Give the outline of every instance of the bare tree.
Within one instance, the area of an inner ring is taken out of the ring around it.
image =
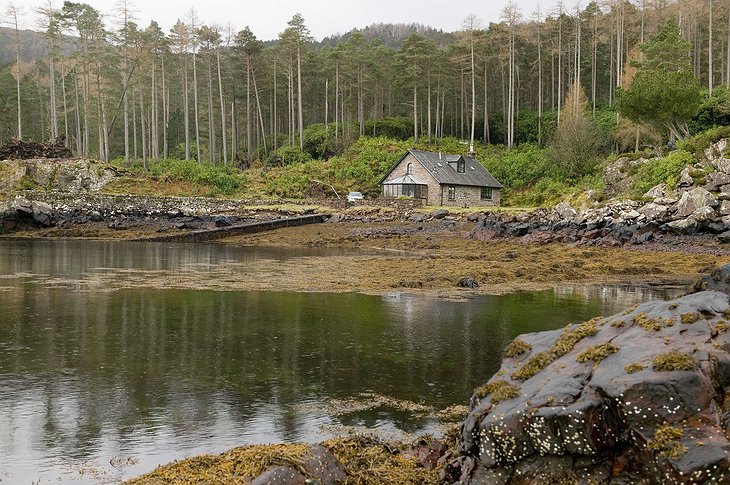
[[[473,154],[475,134],[476,112],[476,80],[475,57],[475,30],[479,28],[480,20],[473,14],[471,14],[465,19],[464,24],[465,28],[469,35],[470,49],[470,62],[471,84],[471,118],[469,151]]]
[[[22,8],[17,7],[13,2],[9,2],[7,10],[7,16],[11,18],[11,22],[13,26],[15,35],[16,73],[16,86],[17,108],[17,139],[22,140],[22,119],[21,96],[21,83],[20,60],[20,47],[19,24],[19,17],[22,13]]]

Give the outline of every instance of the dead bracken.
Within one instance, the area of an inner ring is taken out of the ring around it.
[[[520,394],[520,388],[504,380],[499,379],[488,383],[475,389],[474,394],[479,400],[491,395],[491,399],[494,404],[498,404],[500,402],[518,397]]]
[[[655,357],[652,363],[652,366],[655,371],[692,371],[696,369],[696,361],[691,355],[684,353],[674,351],[661,354]]]
[[[646,369],[647,366],[639,363],[634,363],[630,364],[627,364],[624,368],[627,373],[631,374],[642,371],[642,370]]]
[[[580,362],[593,361],[594,363],[598,363],[610,355],[619,351],[619,347],[611,343],[604,343],[596,345],[590,347],[581,353],[576,357],[576,361]]]
[[[681,315],[681,320],[680,320],[682,324],[692,324],[698,321],[701,315],[697,312],[689,312],[691,313],[686,313]]]
[[[683,430],[678,428],[672,427],[668,422],[657,429],[653,439],[646,444],[648,449],[656,452],[661,456],[667,457],[673,459],[680,459],[688,450],[686,446],[679,442],[683,435]]]
[[[530,352],[532,350],[532,346],[524,341],[519,339],[514,339],[506,348],[504,354],[507,357],[513,358],[518,356],[526,352]]]

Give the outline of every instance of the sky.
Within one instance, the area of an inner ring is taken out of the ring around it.
[[[508,0],[479,1],[473,0],[255,0],[128,0],[128,4],[133,5],[135,21],[140,27],[146,27],[151,20],[156,20],[167,33],[177,19],[184,19],[192,8],[202,23],[219,25],[225,28],[230,23],[235,32],[248,25],[260,40],[269,40],[277,37],[295,13],[301,13],[314,38],[320,40],[324,37],[377,23],[419,23],[449,32],[460,30],[467,15],[474,14],[481,20],[483,26],[499,21],[502,9],[507,5]],[[557,0],[514,0],[524,18],[531,18],[539,3],[541,11],[546,12],[555,7]],[[121,0],[75,0],[90,4],[106,16],[107,27],[111,25],[115,7]],[[15,5],[25,5],[26,16],[31,17],[32,6],[47,5],[49,0],[14,0]],[[59,8],[63,0],[51,0]],[[33,23],[29,18],[25,23],[31,29]],[[588,4],[588,0],[583,0],[582,5]],[[572,2],[565,2],[573,7]]]

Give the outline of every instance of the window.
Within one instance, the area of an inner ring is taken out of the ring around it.
[[[465,161],[462,160],[457,162],[457,173],[465,173]]]
[[[481,199],[486,199],[491,200],[492,198],[492,188],[490,187],[482,187],[481,190]]]
[[[413,172],[413,168],[412,163],[408,163],[407,165],[407,169],[406,173],[407,175],[411,175]]]
[[[455,200],[455,187],[453,186],[448,186],[448,199],[451,200]]]

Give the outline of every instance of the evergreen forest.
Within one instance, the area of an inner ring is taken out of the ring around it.
[[[61,136],[76,155],[119,164],[133,170],[169,173],[206,180],[213,193],[303,197],[330,187],[377,193],[377,182],[387,168],[409,147],[465,153],[473,146],[478,158],[506,185],[512,204],[540,204],[571,190],[599,185],[597,168],[624,151],[663,157],[675,145],[690,154],[708,140],[723,136],[730,121],[730,2],[723,0],[609,0],[572,5],[561,2],[551,11],[521,12],[512,2],[503,9],[500,22],[483,25],[477,15],[466,15],[460,32],[448,32],[417,24],[379,24],[314,41],[301,14],[282,20],[281,32],[276,40],[261,41],[251,29],[209,24],[195,9],[180,13],[180,19],[166,32],[155,22],[137,26],[128,0],[122,0],[109,18],[88,4],[67,1],[57,7],[51,2],[33,11],[10,4],[5,13],[0,46],[5,63],[0,68],[0,144],[15,139],[53,140]],[[43,28],[35,33],[19,29],[31,19]]]

